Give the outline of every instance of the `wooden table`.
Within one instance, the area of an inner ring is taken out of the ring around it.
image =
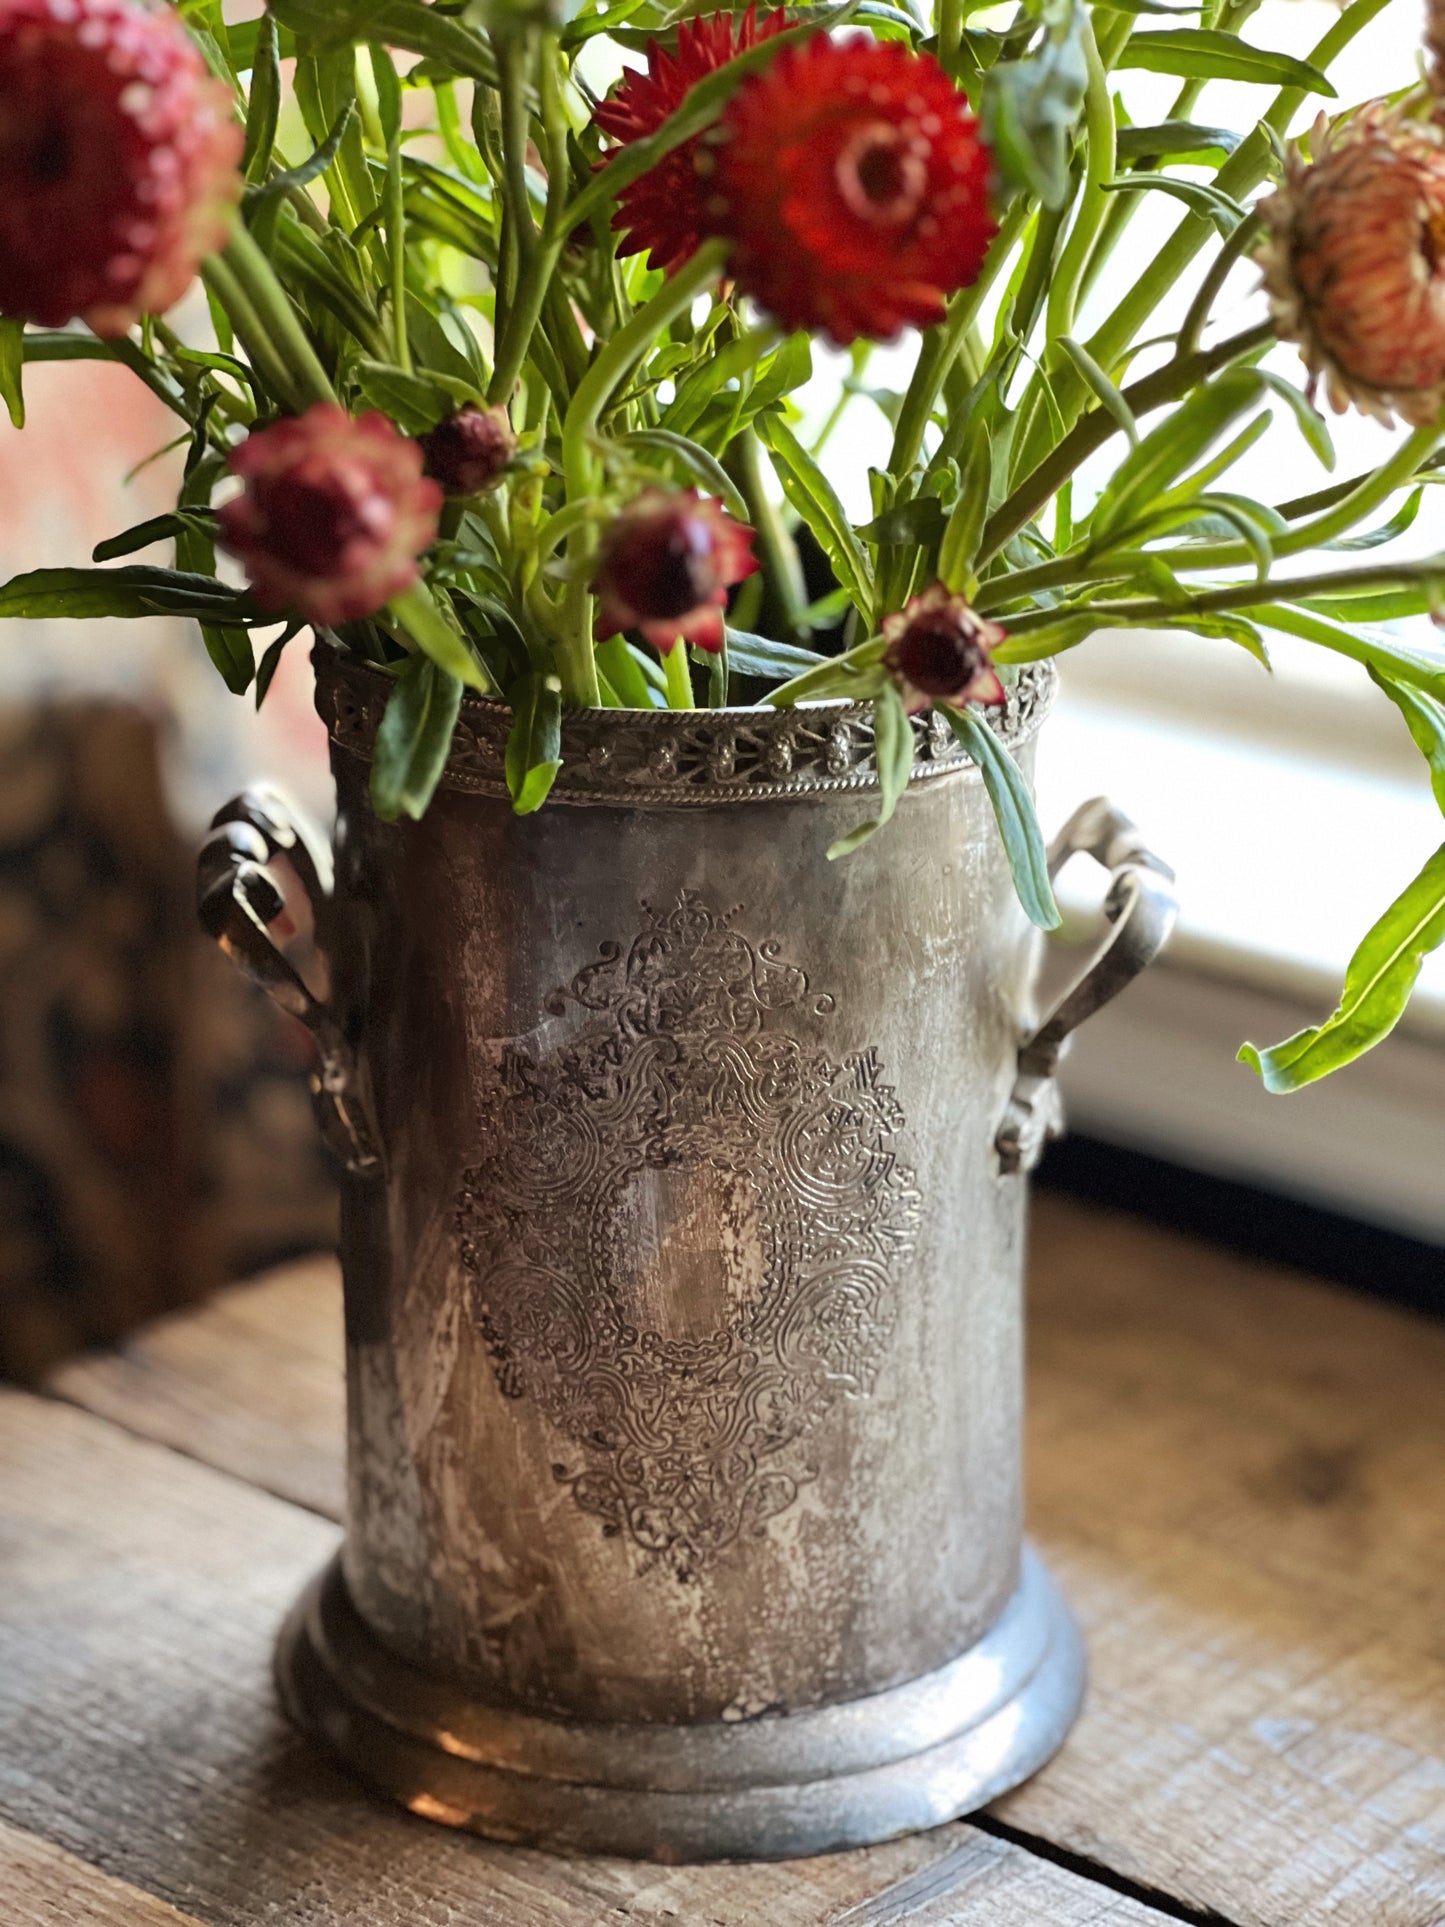
[[[289,1734],[268,1685],[270,1642],[285,1605],[334,1544],[342,1493],[339,1304],[330,1263],[293,1266],[57,1374],[46,1397],[0,1393],[0,1927],[182,1927],[195,1922],[327,1927],[600,1927],[622,1923],[790,1927],[1158,1927],[1165,1921],[1437,1927],[1445,1913],[1445,1328],[1126,1220],[1047,1197],[1036,1208],[1030,1446],[1032,1527],[1080,1611],[1090,1639],[1094,1680],[1086,1715],[1058,1761],[980,1818],[873,1850],[785,1865],[670,1869],[494,1848],[375,1805]]]

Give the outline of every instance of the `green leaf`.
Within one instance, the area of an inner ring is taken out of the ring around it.
[[[720,498],[730,514],[746,525],[750,519],[748,505],[735,484],[715,456],[687,437],[663,428],[635,430],[620,438],[620,445],[668,456],[690,479],[712,495]]]
[[[654,685],[647,672],[652,665],[641,660],[621,635],[616,635],[597,645],[597,658],[600,672],[604,675],[623,706],[644,710],[659,706],[654,701],[652,692]]]
[[[474,383],[451,381],[435,376],[411,374],[393,365],[361,358],[352,365],[351,372],[365,401],[392,419],[407,436],[421,436],[455,411],[460,402],[481,400]]]
[[[1251,371],[1262,384],[1288,404],[1308,445],[1326,470],[1332,471],[1337,460],[1330,430],[1323,416],[1304,393],[1277,373],[1266,368]]]
[[[1438,806],[1445,815],[1445,705],[1414,687],[1389,676],[1370,665],[1368,672],[1372,680],[1400,710],[1414,743],[1425,759],[1429,771],[1432,790]]]
[[[484,39],[447,14],[418,0],[270,0],[269,11],[300,38],[318,47],[333,47],[360,40],[406,50],[440,62],[452,74],[497,85],[496,67]]]
[[[891,819],[912,775],[915,757],[915,742],[911,720],[896,686],[890,681],[884,683],[874,701],[875,763],[880,792],[879,814],[836,840],[827,851],[828,861],[837,860],[857,849]]]
[[[1260,385],[1254,370],[1234,368],[1198,390],[1148,434],[1123,460],[1096,505],[1092,526],[1096,535],[1131,524],[1184,472],[1206,455],[1235,420],[1258,401]]]
[[[208,538],[214,533],[211,519],[178,511],[165,513],[149,519],[97,544],[92,551],[92,560],[98,563],[109,561],[146,547],[157,541],[174,538],[196,527],[203,529]]]
[[[306,161],[273,177],[263,185],[252,188],[247,194],[246,203],[249,209],[277,200],[294,188],[304,188],[327,172],[336,162],[346,136],[357,111],[357,104],[354,98],[344,104],[323,141]]]
[[[1135,32],[1118,57],[1116,68],[1149,71],[1196,79],[1222,79],[1293,88],[1334,98],[1336,91],[1324,74],[1300,58],[1252,46],[1226,30],[1191,27]]]
[[[25,409],[23,396],[22,375],[25,354],[23,321],[15,317],[0,316],[0,397],[4,400],[12,424],[18,431],[25,426]]]
[[[251,623],[262,620],[246,598],[208,575],[136,565],[118,569],[57,568],[36,570],[11,579],[0,588],[0,618],[34,619],[112,617],[135,619],[164,614],[218,622]]]
[[[1266,628],[1298,636],[1425,691],[1440,701],[1445,701],[1445,651],[1419,649],[1394,638],[1368,634],[1297,605],[1275,604],[1241,609],[1238,613]]]
[[[1102,184],[1106,192],[1160,191],[1182,201],[1192,212],[1211,220],[1226,239],[1244,218],[1245,210],[1230,196],[1216,186],[1166,174],[1138,172]]]
[[[561,695],[557,679],[532,672],[520,679],[508,693],[513,717],[505,754],[506,779],[516,815],[533,813],[545,801],[561,765]]]
[[[1256,1071],[1272,1094],[1290,1093],[1357,1059],[1391,1032],[1403,1014],[1426,955],[1445,941],[1445,848],[1443,844],[1363,939],[1348,966],[1339,1006],[1323,1024],[1303,1030],[1280,1044],[1262,1050],[1248,1042],[1240,1048],[1239,1060]]]
[[[1119,128],[1117,136],[1117,156],[1121,163],[1170,158],[1202,163],[1227,158],[1240,144],[1241,136],[1230,130],[1182,121],[1170,121],[1153,125]]]
[[[857,530],[859,537],[880,546],[925,546],[941,540],[947,520],[943,505],[935,495],[928,494],[911,499],[888,510]]]
[[[1137,421],[1122,393],[1087,349],[1069,336],[1061,336],[1058,344],[1066,354],[1097,399],[1116,421],[1133,447],[1138,447],[1140,436]]]
[[[391,823],[403,814],[418,820],[425,812],[445,767],[462,693],[462,683],[428,658],[419,654],[409,657],[397,677],[375,739],[370,789],[373,807],[380,820]]]
[[[1004,180],[1037,196],[1049,210],[1063,207],[1069,192],[1069,164],[1074,131],[1082,111],[1088,79],[1083,36],[1088,17],[1082,0],[1073,0],[1068,6],[1056,8],[1040,50],[1024,58],[999,60],[985,76],[981,96],[981,120],[985,137]]]
[[[251,56],[252,78],[246,122],[245,143],[241,165],[246,181],[254,185],[264,182],[270,166],[277,133],[282,91],[278,29],[274,17],[266,12],[257,23],[256,49]]]
[[[819,541],[841,586],[847,587],[865,625],[870,621],[873,605],[874,587],[868,558],[836,494],[815,461],[780,418],[766,417],[760,423],[760,430],[772,453],[785,496]]]
[[[462,683],[484,694],[492,693],[489,678],[461,635],[446,617],[424,582],[418,581],[388,604],[392,614],[408,632],[423,653]]]
[[[1393,517],[1380,527],[1353,537],[1341,538],[1322,545],[1333,551],[1363,552],[1385,545],[1407,532],[1416,520],[1425,492],[1423,485],[1413,491]]]
[[[1019,768],[987,723],[971,710],[941,706],[957,740],[966,749],[980,769],[1006,851],[1018,897],[1031,922],[1045,931],[1057,928],[1061,921],[1049,876],[1047,855],[1029,787]]]
[[[731,670],[736,674],[763,679],[790,678],[827,661],[825,656],[808,649],[729,627],[725,633]]]

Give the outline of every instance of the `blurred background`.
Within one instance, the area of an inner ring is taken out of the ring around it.
[[[189,624],[0,623],[0,1377],[37,1378],[53,1361],[235,1277],[332,1241],[334,1184],[309,1115],[307,1041],[195,933],[191,854],[214,810],[248,781],[271,778],[324,824],[332,797],[304,648],[288,649],[261,712],[226,692]],[[1050,831],[1085,797],[1107,790],[1179,871],[1185,917],[1169,957],[1081,1033],[1065,1073],[1074,1134],[1050,1153],[1040,1179],[1410,1302],[1445,1310],[1445,1104],[1445,958],[1432,959],[1406,1021],[1384,1047],[1344,1074],[1287,1099],[1270,1098],[1234,1057],[1240,1041],[1274,1042],[1329,1010],[1353,944],[1440,839],[1425,773],[1397,714],[1354,666],[1281,639],[1272,675],[1227,643],[1138,634],[1096,638],[1065,661],[1065,693],[1042,746],[1039,803]],[[124,368],[82,361],[27,370],[28,429],[0,425],[0,574],[87,560],[94,543],[172,504],[179,460],[169,415]],[[890,430],[873,397],[902,389],[916,343],[855,361],[819,352],[805,416],[815,430],[835,415],[824,463],[859,520],[869,516],[866,468],[886,455]],[[1345,105],[1400,84],[1400,50],[1417,41],[1417,0],[1392,0],[1351,53]],[[1242,485],[1269,501],[1319,486],[1288,421],[1257,445]],[[1266,0],[1250,33],[1260,44],[1303,52],[1333,17],[1326,0]],[[1341,475],[1379,460],[1387,431],[1352,418],[1336,427]],[[1099,879],[1069,876],[1063,951],[1094,934]],[[1240,128],[1259,111],[1256,90],[1212,85],[1196,118]],[[1445,547],[1445,514],[1433,489],[1397,546],[1419,553]],[[1158,195],[1139,215],[1127,253],[1141,259],[1176,217]],[[1257,272],[1245,265],[1230,282],[1221,318],[1240,327],[1257,301]],[[1156,110],[1163,76],[1129,80],[1136,119]],[[1273,364],[1299,379],[1292,349]]]

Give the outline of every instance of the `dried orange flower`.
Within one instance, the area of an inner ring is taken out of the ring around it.
[[[1305,363],[1338,413],[1351,404],[1387,424],[1396,416],[1417,427],[1435,422],[1445,408],[1445,129],[1377,101],[1332,125],[1321,118],[1313,132],[1314,159],[1292,149],[1281,189],[1259,205],[1267,236],[1258,254],[1278,333],[1298,343]]]

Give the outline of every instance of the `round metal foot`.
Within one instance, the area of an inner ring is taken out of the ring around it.
[[[1084,1650],[1071,1615],[1039,1558],[1026,1549],[1019,1588],[990,1633],[946,1668],[869,1698],[739,1723],[674,1726],[563,1723],[471,1701],[396,1658],[375,1640],[350,1601],[339,1565],[333,1562],[300,1599],[282,1633],[276,1662],[281,1695],[293,1719],[368,1783],[421,1815],[495,1839],[573,1852],[602,1852],[669,1861],[787,1857],[863,1845],[941,1823],[976,1809],[1026,1779],[1057,1750],[1078,1712],[1084,1687]]]

